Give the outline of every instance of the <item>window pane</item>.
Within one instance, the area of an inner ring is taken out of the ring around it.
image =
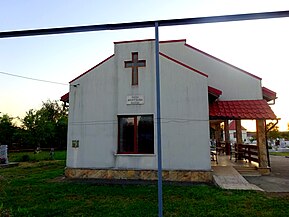
[[[153,116],[151,115],[146,115],[144,116],[139,116],[137,117],[138,127],[138,153],[154,154],[154,133]]]
[[[130,152],[130,153],[134,152],[134,118],[132,117],[120,117],[119,120],[119,152],[121,153]]]

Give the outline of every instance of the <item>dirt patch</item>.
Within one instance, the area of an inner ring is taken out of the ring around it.
[[[269,197],[272,198],[281,198],[288,199],[289,201],[289,192],[265,192],[264,194]]]
[[[59,182],[63,182],[67,181],[67,178],[63,175],[58,177],[57,177],[48,181],[49,182],[55,183],[56,181],[56,183]]]

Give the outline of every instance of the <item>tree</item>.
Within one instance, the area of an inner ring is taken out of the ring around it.
[[[38,139],[40,135],[39,134],[39,119],[40,119],[38,114],[36,110],[30,109],[27,113],[26,111],[26,115],[22,121],[22,127],[25,131],[24,130],[23,136],[26,144],[27,142],[28,146],[28,147],[26,145],[26,148],[34,148],[37,147],[37,146],[40,141],[40,139]]]
[[[58,147],[62,149],[66,149],[67,139],[67,134],[68,118],[68,114],[61,116],[58,120],[56,124],[56,132],[55,137],[56,141],[55,144],[59,146]]]
[[[280,132],[280,138],[284,138],[285,140],[289,140],[289,131],[284,131],[286,132]]]
[[[4,115],[0,116],[0,144],[11,145],[12,143],[12,141],[13,135],[15,131],[15,127],[12,122],[13,118],[9,117],[8,114],[2,114]]]
[[[280,138],[280,136],[279,127],[276,125],[274,126],[275,123],[271,122],[270,121],[267,125],[266,123],[266,128],[269,129],[270,129],[270,130],[267,135],[268,139],[272,139],[270,140]],[[269,128],[274,127],[271,129]]]
[[[26,115],[22,121],[24,130],[26,131],[26,141],[35,148],[40,146],[42,147],[49,148],[53,147],[64,148],[66,147],[67,127],[67,108],[63,108],[57,101],[52,101],[48,100],[47,102],[43,102],[42,106],[40,110],[34,110],[32,109],[27,112]]]

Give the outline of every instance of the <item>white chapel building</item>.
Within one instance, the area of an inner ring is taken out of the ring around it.
[[[62,96],[61,100],[69,104],[69,109],[66,176],[73,178],[128,179],[136,179],[153,180],[157,179],[157,146],[156,103],[155,40],[137,40],[137,41],[114,42],[114,54],[92,68],[71,81],[69,93]],[[262,141],[264,120],[277,118],[266,101],[276,99],[276,93],[266,88],[262,88],[261,78],[214,57],[187,44],[186,40],[160,41],[160,49],[161,115],[162,161],[164,180],[175,181],[191,181],[202,182],[211,181],[212,177],[210,150],[210,126],[229,120],[255,119],[260,130],[259,149],[259,167],[265,170],[269,169],[268,160],[265,155],[266,148]]]

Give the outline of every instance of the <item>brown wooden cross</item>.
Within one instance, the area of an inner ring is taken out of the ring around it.
[[[145,67],[146,65],[146,60],[138,60],[138,52],[132,52],[132,61],[127,61],[123,62],[125,63],[125,68],[132,68],[132,85],[138,85],[138,67]]]

